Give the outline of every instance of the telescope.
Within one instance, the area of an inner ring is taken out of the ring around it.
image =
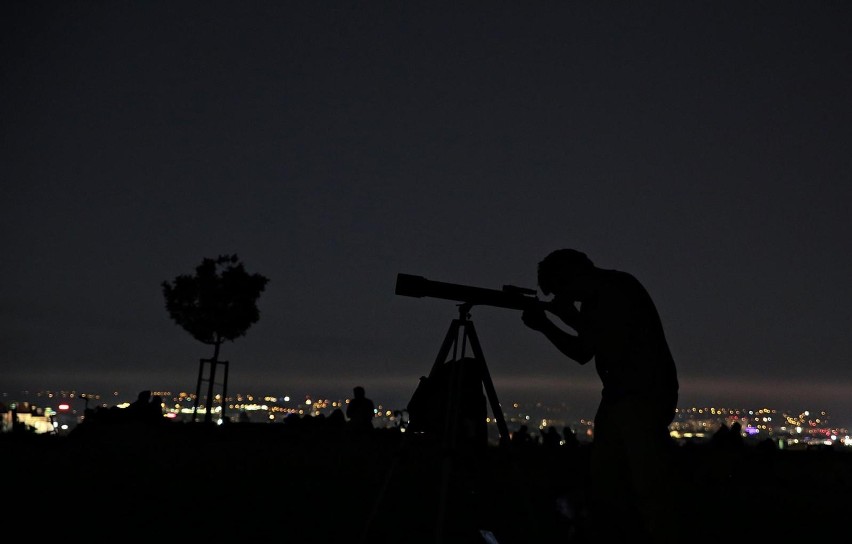
[[[459,317],[451,323],[429,376],[421,378],[421,382],[412,400],[419,395],[421,400],[409,407],[411,429],[428,427],[430,419],[422,399],[448,394],[446,400],[442,397],[431,401],[440,404],[449,399],[450,403],[440,422],[439,429],[449,428],[445,420],[461,409],[460,388],[453,391],[445,390],[447,380],[442,378],[448,365],[456,385],[462,376],[461,364],[473,362],[474,366],[465,371],[477,374],[484,389],[500,434],[500,444],[509,444],[509,431],[473,324],[468,313],[473,305],[484,305],[519,310],[541,309],[546,310],[550,303],[538,299],[536,290],[509,285],[504,285],[501,290],[430,280],[418,275],[398,273],[394,294],[418,298],[429,297],[451,300],[459,302]],[[465,351],[468,344],[474,354],[472,358],[465,358]],[[465,425],[453,425],[457,429],[469,428]],[[417,414],[417,406],[424,412]]]
[[[429,280],[421,276],[399,273],[396,282],[395,294],[399,295],[419,298],[428,297],[459,301],[469,306],[478,305],[485,305],[518,310],[537,309],[547,309],[549,303],[538,299],[536,295],[536,290],[509,285],[504,285],[501,290]]]

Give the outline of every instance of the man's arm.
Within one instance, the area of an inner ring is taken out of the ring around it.
[[[561,321],[576,331],[580,331],[580,312],[575,305],[574,301],[562,299],[561,297],[556,297],[547,303],[546,310],[560,318]]]
[[[571,334],[555,325],[546,315],[543,309],[531,309],[523,312],[522,319],[527,326],[544,334],[547,339],[562,353],[582,365],[587,363],[594,357],[594,350],[585,339],[582,333],[582,329],[578,327],[579,315],[564,313],[559,317],[578,331],[577,335]]]

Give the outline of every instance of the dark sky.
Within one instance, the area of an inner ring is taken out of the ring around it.
[[[579,248],[601,267],[629,271],[643,282],[657,302],[680,373],[682,405],[829,409],[837,422],[852,425],[852,178],[852,4],[845,2],[272,2],[48,2],[6,1],[0,7],[0,232],[5,261],[0,272],[0,389],[194,389],[199,359],[213,352],[169,320],[159,285],[193,269],[205,257],[237,253],[248,270],[271,278],[259,302],[261,321],[221,353],[231,364],[229,390],[343,397],[358,383],[380,401],[403,403],[430,368],[457,308],[452,301],[395,296],[396,273],[498,289],[505,284],[534,287],[536,265],[551,249]],[[591,416],[599,387],[593,368],[568,361],[510,310],[480,306],[471,313],[502,402],[525,396],[561,400]]]

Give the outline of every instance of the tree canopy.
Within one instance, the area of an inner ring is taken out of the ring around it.
[[[163,281],[162,288],[168,313],[174,321],[201,342],[217,346],[225,340],[231,341],[246,334],[247,330],[259,320],[260,314],[256,303],[270,279],[258,274],[248,274],[237,255],[220,255],[217,259],[206,258],[196,267],[194,275],[185,274],[179,275],[171,282]]]

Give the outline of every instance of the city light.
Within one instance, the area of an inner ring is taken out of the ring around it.
[[[764,408],[754,409],[692,406],[678,408],[669,429],[672,437],[679,442],[708,442],[722,426],[740,425],[742,437],[752,443],[772,441],[778,448],[797,449],[852,446],[849,430],[831,424],[831,418],[826,411],[787,411]],[[235,393],[228,396],[224,405],[214,405],[209,409],[217,416],[216,423],[222,425],[230,422],[283,423],[290,416],[329,416],[334,411],[344,409],[350,399],[305,394],[301,403],[293,404],[289,395],[255,395],[248,393]],[[17,420],[40,433],[67,434],[83,421],[91,408],[87,405],[85,411],[72,400],[93,400],[101,397],[93,393],[79,394],[73,391],[40,391],[27,394],[39,399],[51,399],[52,406],[39,407],[23,399],[10,399],[6,404],[16,415]],[[537,429],[570,427],[582,440],[591,441],[594,436],[594,422],[592,418],[568,414],[565,405],[552,405],[542,402],[515,402],[504,403],[508,408],[503,416],[510,429],[537,423]],[[170,422],[191,422],[194,415],[204,415],[208,408],[201,404],[194,410],[195,395],[185,392],[171,392],[163,391],[163,417]],[[388,407],[376,401],[374,426],[378,428],[392,428],[403,430],[408,423],[407,410]],[[114,405],[100,403],[95,409],[114,408],[120,410],[130,405],[116,391]],[[498,437],[497,418],[487,413],[485,420],[492,438]],[[11,431],[11,418],[7,415],[0,432]],[[643,413],[636,413],[637,420],[643,417]],[[263,399],[263,402],[253,402],[249,399]],[[124,394],[125,399],[136,396]]]

